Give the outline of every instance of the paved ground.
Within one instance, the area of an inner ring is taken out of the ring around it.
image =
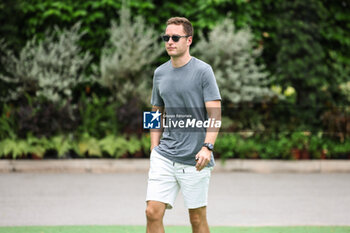
[[[147,173],[96,174],[22,174],[16,173],[0,174],[0,226],[29,225],[145,225],[144,211],[145,205],[144,199],[146,187]],[[209,197],[208,216],[210,225],[252,226],[275,225],[350,225],[350,174],[291,174],[221,173],[213,172],[212,177]],[[189,225],[187,211],[184,207],[181,194],[179,194],[174,210],[167,211],[165,218],[165,224],[174,225]]]

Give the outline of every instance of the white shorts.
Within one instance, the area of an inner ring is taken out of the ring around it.
[[[191,209],[195,209],[200,207],[207,206],[209,182],[211,174],[212,167],[206,167],[199,171],[196,170],[195,166],[186,165],[173,162],[161,155],[155,150],[153,148],[150,158],[150,166],[146,201],[152,200],[165,203],[167,209],[172,209],[179,190],[181,189],[184,199],[186,208]]]

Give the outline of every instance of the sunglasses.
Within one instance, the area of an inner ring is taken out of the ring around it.
[[[180,38],[184,37],[188,38],[186,37],[190,37],[190,35],[182,36],[175,35],[171,36],[167,35],[163,35],[162,37],[163,41],[167,42],[171,39],[170,38],[175,42],[177,42],[181,39]]]

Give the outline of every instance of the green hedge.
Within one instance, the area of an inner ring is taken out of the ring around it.
[[[150,147],[150,138],[148,134],[141,137],[120,135],[121,136],[109,135],[103,138],[98,139],[87,134],[83,134],[80,138],[75,138],[71,135],[61,135],[48,138],[44,137],[41,138],[29,136],[25,139],[7,139],[0,141],[0,158],[7,159],[32,159],[55,158],[61,159],[74,158],[115,158],[138,157],[144,157],[149,155]]]
[[[140,137],[136,136],[124,135],[115,136],[111,134],[99,139],[88,134],[84,134],[79,138],[75,138],[71,135],[61,135],[48,138],[44,137],[40,138],[29,136],[25,139],[7,139],[0,141],[0,158],[5,159],[27,159],[60,158],[62,159],[69,158],[145,158],[149,157],[150,147],[150,139],[149,134],[144,134]],[[317,135],[313,135],[308,132],[297,132],[290,135],[281,135],[275,138],[271,138],[259,135],[252,136],[248,133],[241,134],[227,133],[219,136],[215,145],[215,158],[221,158],[223,162],[227,159],[280,159],[287,160],[310,159],[350,159],[350,138],[342,142],[336,142],[323,137],[321,134]]]
[[[224,160],[229,158],[252,159],[282,159],[287,160],[310,159],[350,159],[350,138],[348,138],[342,142],[332,140],[320,134],[312,134],[309,132],[295,132],[289,135],[283,134],[273,137],[267,137],[263,135],[258,135],[250,136],[251,133],[228,133],[219,135],[215,145],[215,149],[217,156]]]
[[[350,54],[350,9],[347,1],[314,0],[306,2],[301,0],[295,1],[274,0],[252,1],[243,0],[223,1],[193,0],[181,0],[176,2],[168,1],[155,2],[151,0],[130,0],[125,1],[135,15],[142,15],[150,25],[156,26],[160,34],[164,29],[165,21],[172,16],[184,16],[189,18],[193,23],[196,32],[202,30],[206,31],[211,29],[228,15],[234,20],[238,28],[248,26],[252,27],[256,42],[265,47],[265,51],[263,55],[264,62],[273,73],[281,73],[281,78],[285,76],[279,66],[279,51],[287,58],[293,59],[291,71],[299,66],[296,61],[305,59],[305,64],[309,64],[316,59],[324,59],[325,63],[318,64],[319,70],[330,70],[335,78],[347,78],[349,74]],[[122,4],[122,0],[106,0],[102,1],[86,0],[71,0],[65,1],[47,0],[43,1],[37,0],[5,0],[0,3],[0,21],[3,22],[0,28],[0,38],[6,38],[17,51],[29,39],[35,35],[42,36],[46,29],[51,28],[55,25],[62,27],[70,27],[80,20],[84,28],[88,33],[82,43],[84,49],[92,52],[95,56],[95,61],[99,60],[102,46],[108,39],[108,29],[110,25],[110,20],[117,18],[120,9]],[[308,56],[308,53],[298,53],[303,46],[306,52],[312,52],[317,46],[321,51],[320,57]],[[284,85],[288,80],[283,79],[278,82]],[[291,44],[284,43],[291,39]],[[291,37],[285,36],[291,33]],[[312,41],[307,40],[311,37]]]

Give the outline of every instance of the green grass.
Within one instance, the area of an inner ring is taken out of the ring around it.
[[[47,226],[33,226],[29,227],[0,227],[0,233],[145,233],[145,226]],[[350,226],[345,227],[335,226],[318,227],[310,226],[297,226],[295,227],[211,227],[211,233],[350,233]],[[191,233],[191,228],[187,226],[169,226],[165,228],[166,233]]]

